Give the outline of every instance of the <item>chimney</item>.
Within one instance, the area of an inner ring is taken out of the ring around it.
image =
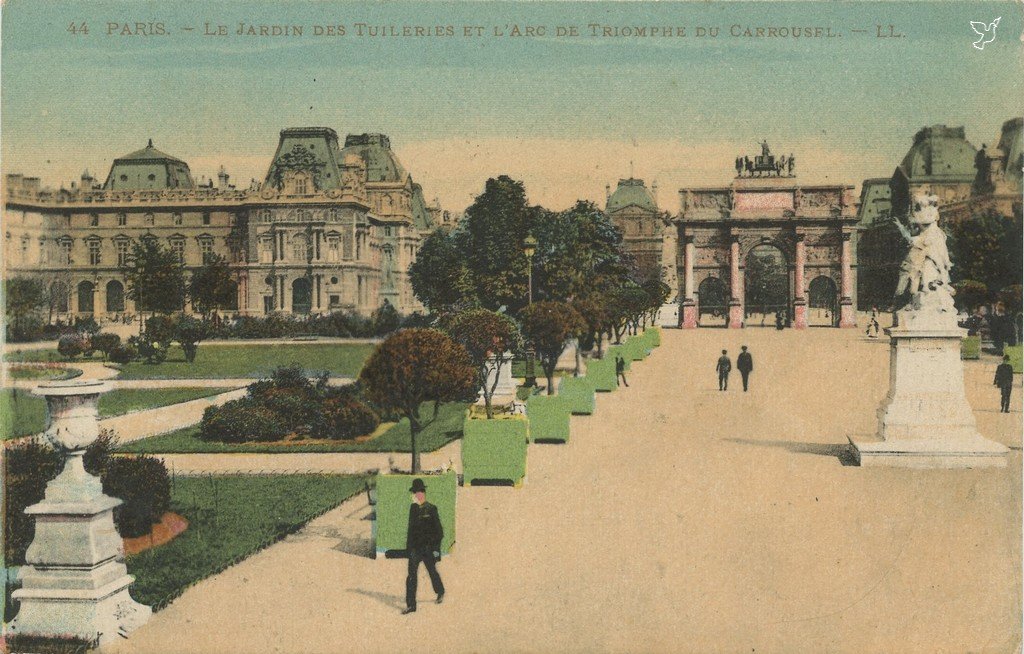
[[[224,190],[228,190],[228,184],[229,176],[224,166],[222,165],[219,170],[218,175],[218,188]]]

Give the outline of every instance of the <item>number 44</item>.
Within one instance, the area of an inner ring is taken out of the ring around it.
[[[89,31],[88,27],[86,22],[82,22],[77,24],[75,22],[71,22],[68,27],[67,31],[74,35],[80,35],[78,34],[88,35]]]

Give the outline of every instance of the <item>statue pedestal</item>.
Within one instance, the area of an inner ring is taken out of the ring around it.
[[[662,327],[668,327],[673,328],[679,326],[679,305],[676,303],[667,303],[662,305],[658,315],[657,324]]]
[[[693,329],[698,327],[698,307],[696,303],[693,299],[687,299],[683,301],[682,308],[681,322],[679,326],[684,329]]]
[[[731,300],[729,306],[729,317],[728,328],[743,328],[744,316],[744,309],[742,304],[735,300]]]
[[[862,440],[849,438],[860,466],[888,466],[926,468],[1005,467],[1008,448],[984,438],[978,433],[974,416],[965,396],[960,348],[962,329],[916,329],[894,328],[886,331],[890,336],[890,389],[878,412],[878,430],[876,439]]]
[[[503,354],[503,362],[500,369],[497,373],[497,385],[494,389],[492,400],[492,406],[509,406],[516,398],[516,392],[517,386],[512,376],[512,362],[513,356],[509,351]],[[489,390],[494,385],[495,381],[494,363],[489,369],[486,383]],[[485,406],[484,392],[480,389],[476,405]],[[496,357],[491,357],[493,362]]]
[[[35,392],[46,397],[50,420],[45,436],[54,444],[69,451],[62,472],[47,484],[43,501],[26,508],[25,512],[35,518],[35,535],[26,553],[26,564],[21,570],[22,587],[11,595],[21,606],[8,632],[52,636],[70,634],[91,640],[98,638],[101,645],[130,632],[148,620],[152,610],[130,598],[128,589],[134,578],[128,574],[123,559],[123,543],[114,525],[112,511],[123,501],[104,495],[99,479],[85,471],[83,464],[85,449],[98,436],[97,407],[99,395],[110,389],[110,384],[94,381],[44,383]]]
[[[792,328],[797,329],[806,329],[808,325],[806,312],[807,308],[806,300],[799,298],[794,301],[794,315]]]

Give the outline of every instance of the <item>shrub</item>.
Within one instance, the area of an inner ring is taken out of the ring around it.
[[[276,413],[258,404],[249,397],[230,401],[221,406],[211,406],[205,410],[200,426],[200,438],[204,440],[237,443],[253,441],[273,441],[282,439],[288,432]]]
[[[129,345],[118,345],[111,349],[108,356],[110,361],[119,364],[126,364],[131,362],[138,357],[138,353],[137,349]]]
[[[92,316],[89,316],[84,318],[76,317],[74,320],[73,325],[74,331],[82,334],[91,335],[99,332],[100,326]]]
[[[167,344],[174,338],[174,330],[175,326],[174,321],[171,317],[162,315],[155,315],[146,320],[145,327],[145,334],[146,340],[153,342]]]
[[[146,360],[147,364],[157,364],[161,363],[166,359],[168,349],[166,344],[156,341],[152,341],[147,338],[137,339],[135,342],[139,356]]]
[[[94,335],[90,339],[92,347],[96,350],[100,351],[105,359],[109,358],[111,352],[114,348],[119,346],[121,341],[120,336],[110,333],[101,332]]]
[[[382,305],[374,311],[371,317],[374,335],[381,336],[389,334],[399,328],[401,324],[401,319],[395,307],[386,299],[385,299]]]
[[[86,348],[86,339],[80,335],[76,334],[67,334],[60,337],[57,348],[59,353],[67,359],[71,360],[85,352]]]
[[[337,398],[325,401],[322,413],[322,419],[317,423],[314,435],[321,438],[348,440],[371,433],[378,427],[381,421],[380,416],[367,404],[354,398]]]
[[[122,537],[136,537],[149,533],[152,527],[170,507],[170,479],[163,461],[147,455],[130,457],[115,457],[109,459],[102,474],[103,491],[108,495],[122,499],[124,503],[114,509],[114,521]]]
[[[185,358],[188,363],[194,362],[196,356],[198,344],[207,337],[208,331],[206,323],[190,316],[181,316],[176,321],[174,327],[174,338],[180,343],[185,355]]]
[[[62,466],[62,457],[53,447],[34,441],[24,441],[6,447],[4,459],[5,496],[4,507],[4,554],[7,565],[20,565],[24,563],[25,553],[34,535],[34,520],[24,513],[25,508],[42,500],[47,482],[56,476]]]

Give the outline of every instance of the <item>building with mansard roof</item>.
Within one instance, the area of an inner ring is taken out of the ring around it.
[[[608,185],[605,212],[623,235],[623,250],[633,258],[641,278],[653,278],[658,279],[662,277],[662,259],[664,222],[662,214],[659,210],[655,194],[657,188],[648,189],[643,180],[630,177],[626,179],[620,179],[613,193]]]
[[[127,297],[122,268],[135,241],[155,238],[175,252],[189,274],[216,253],[231,263],[237,286],[237,300],[223,311],[243,315],[263,315],[271,313],[314,314],[343,309],[367,315],[386,300],[404,314],[421,308],[414,297],[407,272],[423,240],[444,212],[425,202],[422,189],[401,165],[384,134],[348,135],[342,145],[335,130],[323,126],[283,129],[263,181],[241,190],[230,184],[227,172],[221,169],[217,183],[196,183],[186,162],[155,148],[151,140],[145,148],[115,159],[102,185],[86,172],[70,189],[43,189],[38,178],[13,174],[6,177],[4,220],[5,276],[40,276],[50,284],[53,318],[92,316],[99,320],[135,315],[137,309]]]

